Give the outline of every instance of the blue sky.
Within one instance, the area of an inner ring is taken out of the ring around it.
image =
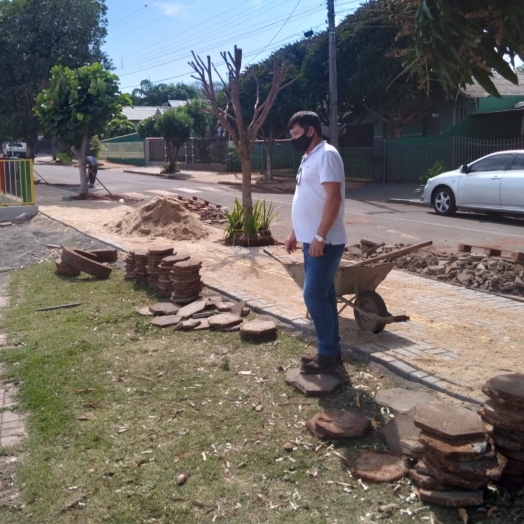
[[[120,78],[122,90],[130,93],[144,79],[149,79],[153,82],[195,82],[190,78],[191,69],[188,65],[192,50],[204,57],[209,55],[216,64],[221,63],[220,51],[233,51],[234,44],[243,49],[245,63],[261,60],[283,45],[296,41],[308,30],[321,31],[326,28],[327,11],[326,0],[107,0],[108,12],[108,34],[104,49],[114,62],[115,72]],[[360,5],[361,0],[335,0],[337,23]]]

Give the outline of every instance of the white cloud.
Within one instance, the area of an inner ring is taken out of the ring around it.
[[[172,17],[177,15],[185,6],[183,5],[171,3],[164,3],[166,4],[161,4],[157,6],[161,9],[165,16],[169,16]]]

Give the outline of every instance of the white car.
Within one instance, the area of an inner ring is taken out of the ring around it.
[[[25,142],[19,141],[10,141],[2,143],[3,154],[4,158],[12,157],[16,157],[25,158],[27,155],[27,145]]]
[[[447,172],[429,179],[424,189],[423,202],[432,206],[438,215],[453,215],[458,208],[464,209],[517,214],[524,214],[524,150],[513,150],[494,153],[481,158],[454,171]]]

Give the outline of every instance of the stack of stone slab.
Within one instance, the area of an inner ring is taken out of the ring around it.
[[[189,303],[198,298],[203,288],[203,284],[200,275],[200,270],[203,262],[199,261],[186,260],[188,261],[177,263],[173,266],[170,276],[173,288],[171,299],[175,304],[184,304]]]
[[[135,258],[135,253],[132,251],[130,251],[125,259],[125,280],[134,280],[135,278],[135,271],[136,267]]]
[[[173,254],[174,255],[164,257],[158,267],[158,283],[157,288],[158,294],[164,297],[170,297],[174,290],[173,284],[171,280],[171,272],[175,264],[186,261],[191,258],[187,255],[183,255]]]
[[[158,267],[160,264],[163,258],[174,254],[174,248],[167,246],[161,246],[159,247],[153,247],[148,249],[147,256],[147,262],[148,284],[151,290],[156,291],[158,290],[158,283],[159,271]]]
[[[419,495],[421,500],[454,507],[473,506],[483,504],[483,488],[493,481],[499,481],[507,461],[489,442],[479,415],[462,407],[450,406],[440,402],[428,402],[417,406],[413,423],[420,429],[419,440],[423,447],[422,459],[414,470],[410,470],[409,475],[420,488]]]
[[[488,380],[481,390],[490,398],[479,411],[481,417],[487,424],[487,430],[494,442],[497,449],[507,460],[507,464],[500,482],[509,488],[522,488],[524,484],[524,374],[503,374]]]
[[[144,284],[148,284],[148,273],[147,269],[148,261],[148,255],[147,251],[142,250],[134,251],[135,271],[135,280],[140,283]]]

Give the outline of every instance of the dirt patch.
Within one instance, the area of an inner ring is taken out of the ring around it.
[[[196,240],[207,238],[209,234],[206,228],[201,222],[199,217],[184,208],[182,204],[175,199],[163,197],[158,197],[135,211],[127,213],[122,219],[113,224],[108,224],[111,231],[124,235],[138,235],[150,238],[162,237],[174,240]]]

